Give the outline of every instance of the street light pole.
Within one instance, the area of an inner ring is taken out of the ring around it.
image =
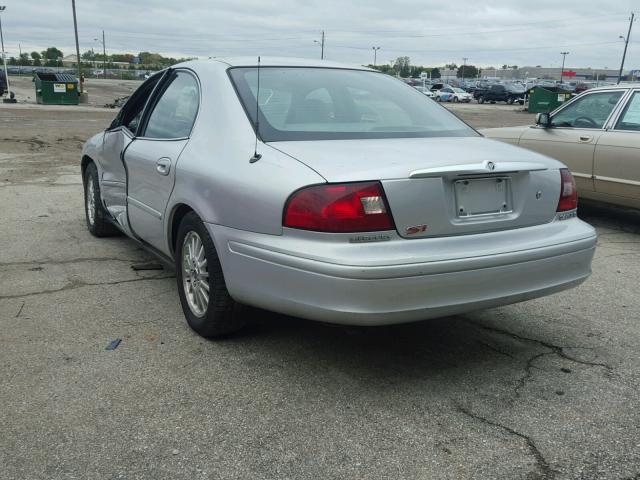
[[[377,47],[372,47],[372,48],[374,52],[374,64],[373,62],[374,67],[376,66],[377,58],[377,51],[381,49],[380,48],[379,46]]]
[[[619,37],[625,40],[625,45],[622,59],[617,82],[619,84],[621,81],[627,50],[630,37],[631,33],[632,25],[634,21],[634,12],[632,12],[631,15],[628,31],[626,38],[622,36]]]
[[[564,70],[566,54],[567,55],[571,52],[560,52],[560,53],[563,57],[561,72],[560,82],[562,83],[563,81]]]
[[[99,40],[99,38],[94,38],[94,41],[96,41],[102,44],[103,48],[103,75],[106,80],[106,53],[105,36],[104,29],[102,32],[102,41]]]
[[[324,59],[324,52],[325,38],[325,34],[324,29],[321,33],[321,41],[315,40],[314,39],[314,43],[316,43],[321,46],[321,59]]]
[[[6,62],[6,57],[4,47],[4,43],[3,36],[1,19],[2,15],[1,15],[5,10],[7,6],[0,6],[0,39],[2,54],[3,63],[5,74],[7,88],[7,92],[8,98],[10,95],[10,84],[7,67]]]

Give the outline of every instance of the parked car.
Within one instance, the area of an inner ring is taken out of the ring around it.
[[[240,329],[245,319],[243,304],[319,321],[363,325],[383,325],[449,315],[535,298],[575,286],[588,277],[596,240],[595,229],[577,218],[575,190],[571,174],[560,162],[530,151],[486,139],[456,117],[401,81],[369,69],[313,60],[263,58],[259,69],[254,58],[184,62],[151,76],[132,95],[108,128],[86,141],[81,158],[87,228],[98,238],[121,231],[175,267],[178,292],[186,321],[197,333],[210,338]]]
[[[419,86],[415,86],[414,88],[419,91],[425,95],[430,98],[432,98],[434,97],[434,93],[429,89],[425,87]]]
[[[445,83],[441,83],[440,82],[436,83],[433,83],[430,88],[431,91],[435,93],[437,91],[442,89],[443,88],[451,87],[451,85]]]
[[[485,136],[524,147],[557,159],[569,166],[575,177],[579,195],[584,198],[629,207],[640,208],[640,84],[629,84],[590,89],[574,98],[549,114],[539,114],[536,126],[489,129],[481,131]]]
[[[436,91],[435,96],[436,101],[456,102],[455,103],[461,102],[468,103],[472,100],[472,95],[464,91],[463,89],[455,87],[445,87],[440,90]]]
[[[516,102],[524,104],[525,89],[520,85],[504,84],[492,84],[485,89],[477,89],[474,93],[474,98],[481,104],[486,102],[495,103],[499,101],[505,102],[508,104],[512,104]]]
[[[0,70],[0,96],[3,96],[6,92],[7,94],[7,81],[4,70]]]

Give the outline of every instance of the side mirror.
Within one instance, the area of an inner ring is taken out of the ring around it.
[[[543,127],[543,128],[547,128],[551,126],[551,118],[549,114],[550,113],[538,113],[536,117],[536,124]]]

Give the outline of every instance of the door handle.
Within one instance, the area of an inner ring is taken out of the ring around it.
[[[156,163],[156,168],[157,172],[161,175],[166,176],[170,173],[171,165],[171,161],[168,157],[164,157],[159,159]]]
[[[592,137],[587,135],[582,135],[579,137],[580,141],[586,142],[590,141]]]

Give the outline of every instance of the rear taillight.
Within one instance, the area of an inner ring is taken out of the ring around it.
[[[560,169],[561,183],[560,197],[557,208],[557,212],[562,212],[576,209],[578,201],[577,191],[575,181],[571,173],[568,169]]]
[[[384,194],[381,184],[377,182],[366,182],[364,183],[330,184],[313,186],[301,189],[293,193],[285,206],[283,223],[285,227],[335,233],[360,232],[391,230],[395,227]]]

